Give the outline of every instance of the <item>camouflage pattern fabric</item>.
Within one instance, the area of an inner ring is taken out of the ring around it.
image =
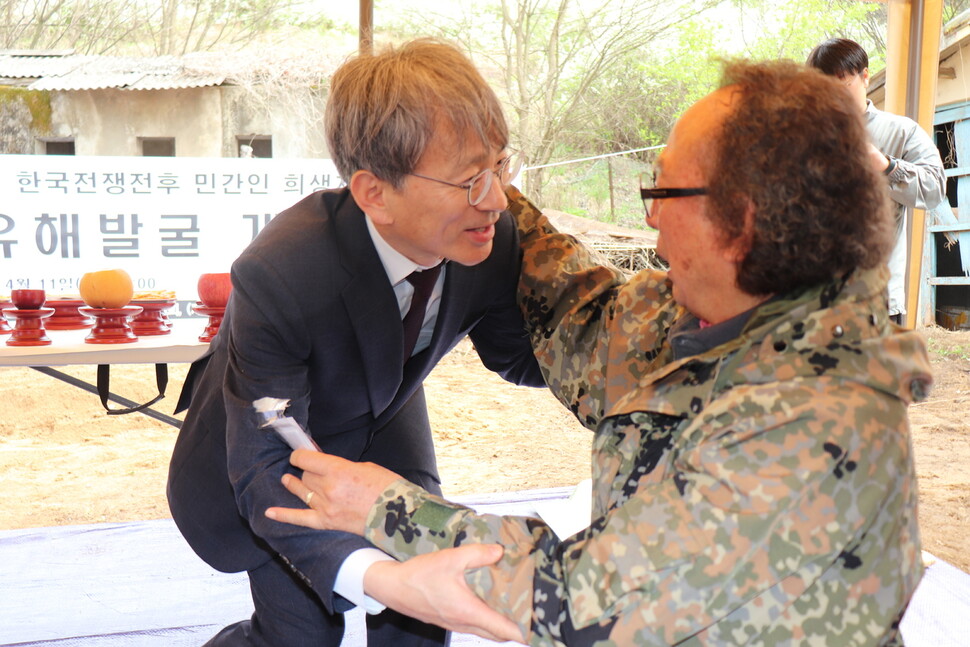
[[[917,490],[905,407],[925,396],[932,379],[922,337],[894,327],[886,319],[886,270],[866,272],[767,302],[755,310],[739,337],[704,354],[674,361],[667,337],[673,323],[688,315],[674,303],[663,272],[644,271],[626,282],[618,271],[602,264],[571,237],[557,233],[538,211],[512,188],[509,198],[523,237],[524,265],[520,294],[537,355],[554,393],[595,434],[592,462],[594,498],[591,527],[561,542],[541,520],[478,514],[400,481],[389,487],[369,514],[367,538],[398,559],[470,542],[502,543],[506,554],[496,566],[469,573],[467,580],[482,599],[520,625],[531,645],[901,645],[898,623],[922,574],[917,517]]]

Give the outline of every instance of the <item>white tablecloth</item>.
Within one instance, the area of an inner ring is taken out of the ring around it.
[[[198,340],[206,325],[206,319],[190,318],[173,322],[173,329],[168,335],[140,336],[136,342],[109,344],[91,344],[84,341],[90,330],[48,330],[47,335],[53,342],[48,346],[6,346],[7,335],[0,335],[0,366],[59,366],[85,364],[131,364],[188,363],[203,355],[209,344]]]

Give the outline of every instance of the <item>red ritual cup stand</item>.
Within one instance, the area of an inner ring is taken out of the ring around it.
[[[129,318],[137,315],[142,312],[143,307],[130,305],[119,308],[98,308],[83,306],[78,308],[79,313],[95,318],[95,324],[85,339],[85,343],[100,344],[127,343],[135,342],[138,338],[130,326]]]
[[[36,309],[4,308],[3,313],[4,317],[13,321],[14,325],[6,342],[7,346],[35,346],[50,345],[53,341],[47,336],[44,321],[54,313],[54,308],[41,307]]]

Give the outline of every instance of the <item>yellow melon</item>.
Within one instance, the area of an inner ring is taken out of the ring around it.
[[[83,275],[79,284],[80,295],[85,304],[91,307],[102,308],[118,308],[126,306],[131,300],[133,295],[133,283],[128,273],[121,269],[113,269],[87,273]]]

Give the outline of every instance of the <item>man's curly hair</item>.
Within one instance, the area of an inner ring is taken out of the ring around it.
[[[738,286],[748,294],[761,295],[785,293],[843,276],[858,268],[869,269],[886,262],[893,242],[894,231],[885,182],[868,161],[868,138],[859,108],[837,80],[792,61],[758,63],[734,62],[726,65],[722,86],[741,93],[740,101],[725,119],[714,143],[709,174],[709,216],[729,240],[744,234],[744,212],[749,203],[754,206],[754,222],[749,251],[739,265]]]

